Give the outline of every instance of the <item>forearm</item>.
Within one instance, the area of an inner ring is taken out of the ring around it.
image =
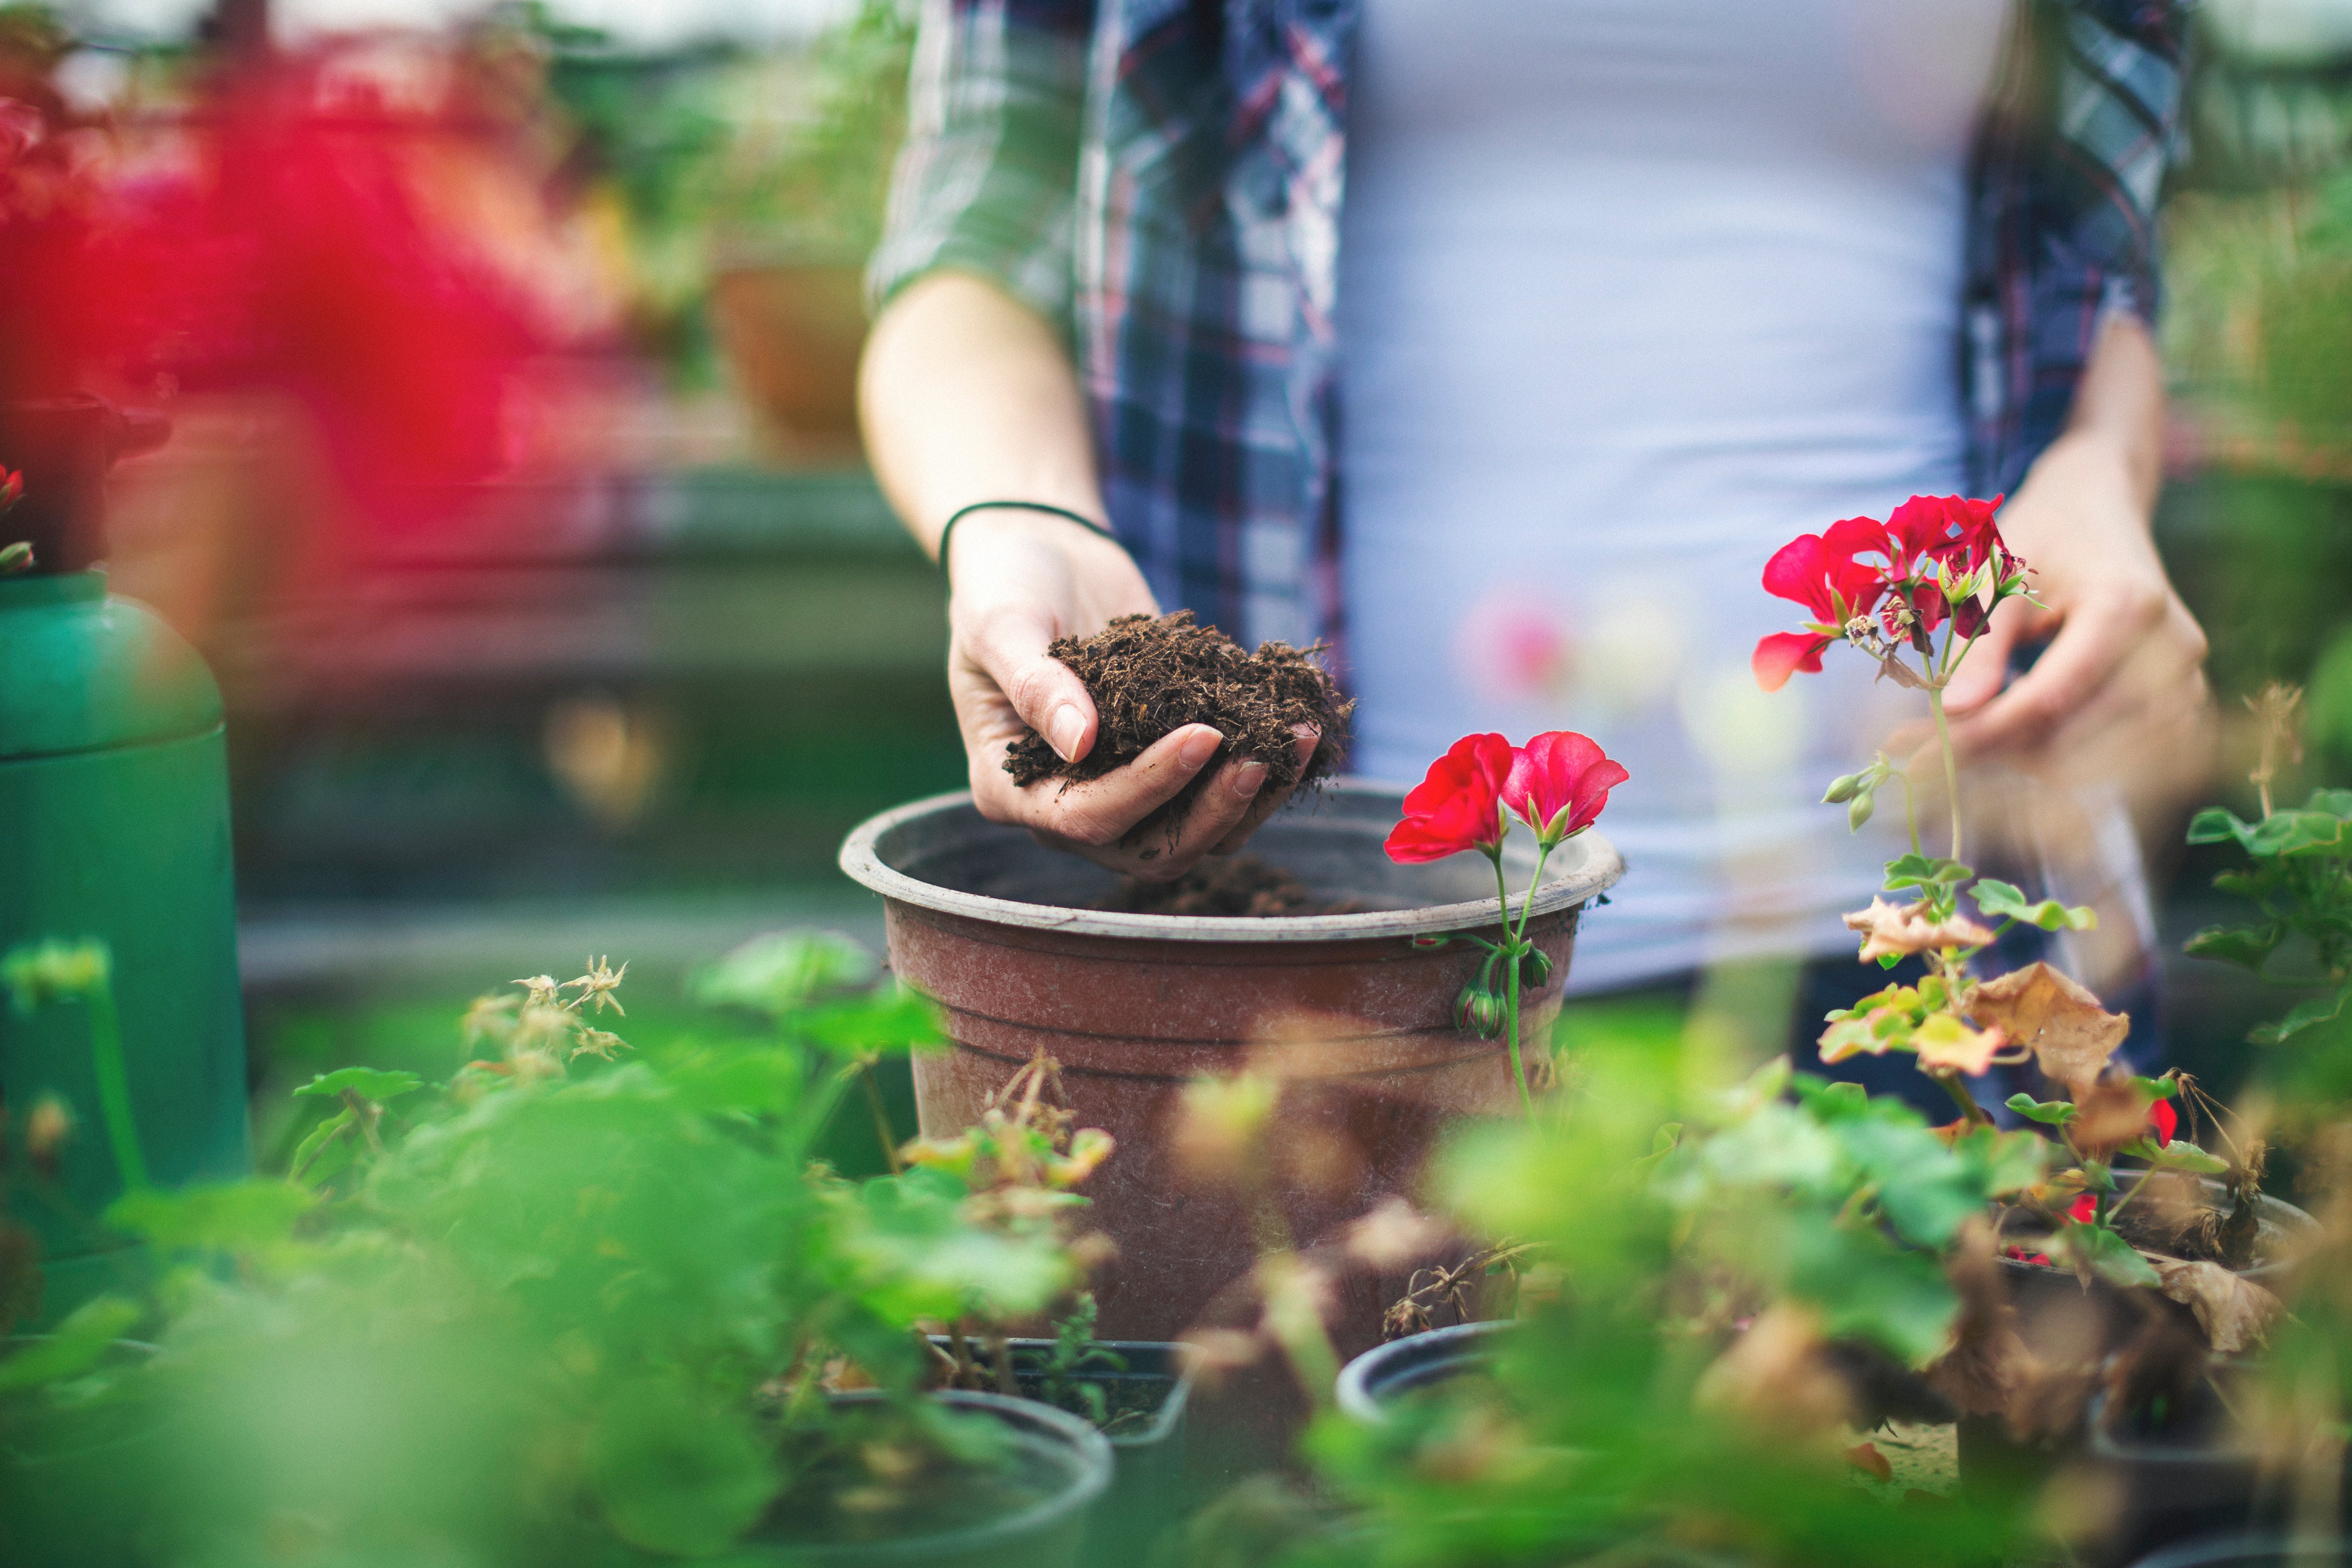
[[[860,406],[868,455],[885,496],[927,551],[936,556],[941,529],[955,510],[979,500],[1016,500],[1047,503],[1101,520],[1104,514],[1084,405],[1069,359],[1051,328],[1030,309],[991,283],[971,274],[942,271],[918,279],[895,298],[874,324],[860,370]]]
[[[2108,321],[2094,349],[2077,392],[2066,429],[2037,462],[2028,482],[2043,469],[2067,472],[2069,479],[2120,489],[2143,521],[2151,516],[2162,483],[2165,395],[2160,360],[2147,329],[2135,318],[2117,314]]]

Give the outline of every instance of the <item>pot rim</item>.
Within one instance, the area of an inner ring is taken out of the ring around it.
[[[981,1522],[942,1531],[860,1542],[795,1543],[786,1548],[753,1542],[738,1544],[739,1552],[750,1545],[758,1560],[851,1568],[885,1564],[930,1563],[949,1555],[1008,1545],[1089,1509],[1110,1485],[1116,1461],[1109,1441],[1087,1422],[1049,1405],[977,1391],[942,1390],[925,1394],[926,1398],[992,1416],[1017,1429],[1024,1425],[1045,1442],[1064,1444],[1073,1451],[1075,1474],[1066,1486],[1024,1509]],[[878,1391],[864,1390],[833,1395],[835,1404],[879,1404],[884,1396]]]
[[[1411,909],[1307,916],[1259,917],[1183,916],[1082,910],[971,894],[918,879],[883,862],[876,848],[883,835],[916,818],[973,805],[970,791],[954,791],[919,799],[871,817],[851,831],[838,856],[840,869],[852,879],[890,900],[989,923],[1102,937],[1204,942],[1328,942],[1482,929],[1497,923],[1496,906],[1484,899]],[[1533,905],[1534,915],[1552,914],[1580,906],[1616,883],[1626,872],[1624,861],[1606,837],[1589,827],[1554,849]],[[1378,780],[1344,775],[1324,785],[1332,794],[1403,797],[1405,786]],[[1524,877],[1533,869],[1533,849],[1505,858]]]
[[[1391,1414],[1374,1386],[1374,1378],[1393,1371],[1399,1363],[1410,1365],[1425,1360],[1466,1361],[1477,1359],[1480,1343],[1518,1327],[1517,1319],[1473,1321],[1403,1336],[1358,1354],[1342,1368],[1335,1383],[1335,1400],[1341,1412],[1357,1420],[1378,1425],[1388,1421]]]

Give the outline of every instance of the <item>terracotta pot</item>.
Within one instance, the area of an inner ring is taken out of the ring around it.
[[[1041,1049],[1057,1061],[1079,1124],[1109,1131],[1119,1149],[1087,1186],[1091,1219],[1118,1245],[1118,1258],[1096,1281],[1104,1338],[1172,1339],[1250,1268],[1263,1241],[1327,1244],[1388,1194],[1412,1193],[1440,1127],[1452,1117],[1511,1110],[1516,1100],[1504,1046],[1455,1030],[1455,995],[1475,976],[1484,954],[1468,943],[1416,949],[1413,934],[1497,930],[1491,865],[1474,853],[1416,868],[1390,862],[1381,844],[1400,813],[1401,788],[1347,779],[1268,821],[1249,851],[1296,874],[1320,896],[1355,899],[1366,912],[1281,919],[1229,919],[1097,912],[1086,907],[1114,886],[1110,873],[981,818],[964,793],[917,802],[861,825],[841,851],[845,872],[884,896],[891,964],[906,981],[941,1005],[953,1049],[916,1058],[916,1097],[923,1132],[945,1135],[978,1121],[985,1097]],[[1247,1069],[1278,1077],[1272,1181],[1281,1227],[1229,1185],[1186,1178],[1172,1149],[1184,1084]],[[1538,1039],[1556,1013],[1581,906],[1622,875],[1622,862],[1604,838],[1589,830],[1553,854],[1528,931],[1554,966],[1548,984],[1523,1001],[1528,1037]],[[1343,1354],[1377,1342],[1379,1313],[1398,1279],[1358,1284],[1334,1323]],[[1506,860],[1517,890],[1535,869],[1531,836],[1519,833]]]
[[[761,411],[788,456],[806,461],[856,461],[859,450],[856,393],[857,366],[867,327],[859,266],[827,262],[778,262],[727,268],[712,279],[710,311],[732,372],[746,399]]]

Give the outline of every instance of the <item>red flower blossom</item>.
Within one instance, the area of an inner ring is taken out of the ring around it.
[[[2168,1143],[2173,1140],[2178,1125],[2178,1113],[2168,1100],[2158,1100],[2152,1103],[2148,1114],[2148,1120],[2156,1142],[2160,1145]]]
[[[1391,831],[1384,847],[1391,858],[1401,863],[1422,863],[1470,848],[1497,854],[1506,826],[1499,805],[1502,790],[1512,772],[1516,752],[1501,735],[1489,733],[1464,737],[1433,764],[1423,781],[1404,797],[1404,818]]]
[[[1501,800],[1537,832],[1539,842],[1548,848],[1590,826],[1605,807],[1611,789],[1630,778],[1626,768],[1607,757],[1599,744],[1580,733],[1557,730],[1534,736],[1524,748],[1514,748],[1509,773],[1501,791]]]
[[[1765,567],[1762,582],[1769,593],[1808,606],[1815,617],[1805,632],[1775,634],[1759,640],[1750,663],[1759,683],[1766,690],[1777,690],[1795,671],[1820,672],[1822,654],[1853,618],[1868,615],[1887,586],[1882,571],[1852,559],[1856,550],[1867,547],[1873,535],[1883,535],[1883,528],[1867,519],[1851,519],[1835,524],[1823,535],[1802,535],[1777,552]]]
[[[2067,1218],[2080,1224],[2092,1224],[2096,1216],[2096,1204],[2093,1194],[2085,1193],[2079,1195],[2068,1208]]]

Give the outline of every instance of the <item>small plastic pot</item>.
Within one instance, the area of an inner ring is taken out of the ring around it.
[[[1188,1347],[1175,1342],[1092,1342],[1088,1348],[1108,1351],[1122,1358],[1124,1371],[1088,1369],[1076,1379],[1101,1385],[1114,1406],[1122,1395],[1159,1394],[1159,1402],[1147,1420],[1105,1434],[1115,1458],[1113,1481],[1089,1510],[1082,1558],[1087,1564],[1139,1562],[1159,1534],[1179,1514],[1184,1482],[1186,1418],[1194,1373]],[[1018,1338],[1007,1342],[1015,1360],[1015,1377],[1025,1399],[1042,1399],[1043,1363],[1054,1349],[1054,1340]],[[932,1342],[945,1350],[950,1342],[935,1335]]]
[[[1115,1463],[1109,1443],[1089,1423],[1048,1405],[988,1394],[947,1390],[930,1396],[955,1408],[991,1417],[1005,1426],[1015,1461],[1041,1483],[1045,1494],[1039,1500],[983,1523],[858,1542],[751,1542],[734,1561],[772,1562],[781,1568],[1077,1568],[1090,1509],[1110,1486]],[[864,1392],[836,1395],[837,1405],[879,1404],[880,1393]]]
[[[1343,1367],[1335,1384],[1338,1406],[1349,1415],[1370,1423],[1385,1422],[1392,1406],[1413,1393],[1491,1368],[1502,1342],[1500,1337],[1517,1326],[1510,1321],[1464,1323],[1400,1338],[1357,1356]]]

